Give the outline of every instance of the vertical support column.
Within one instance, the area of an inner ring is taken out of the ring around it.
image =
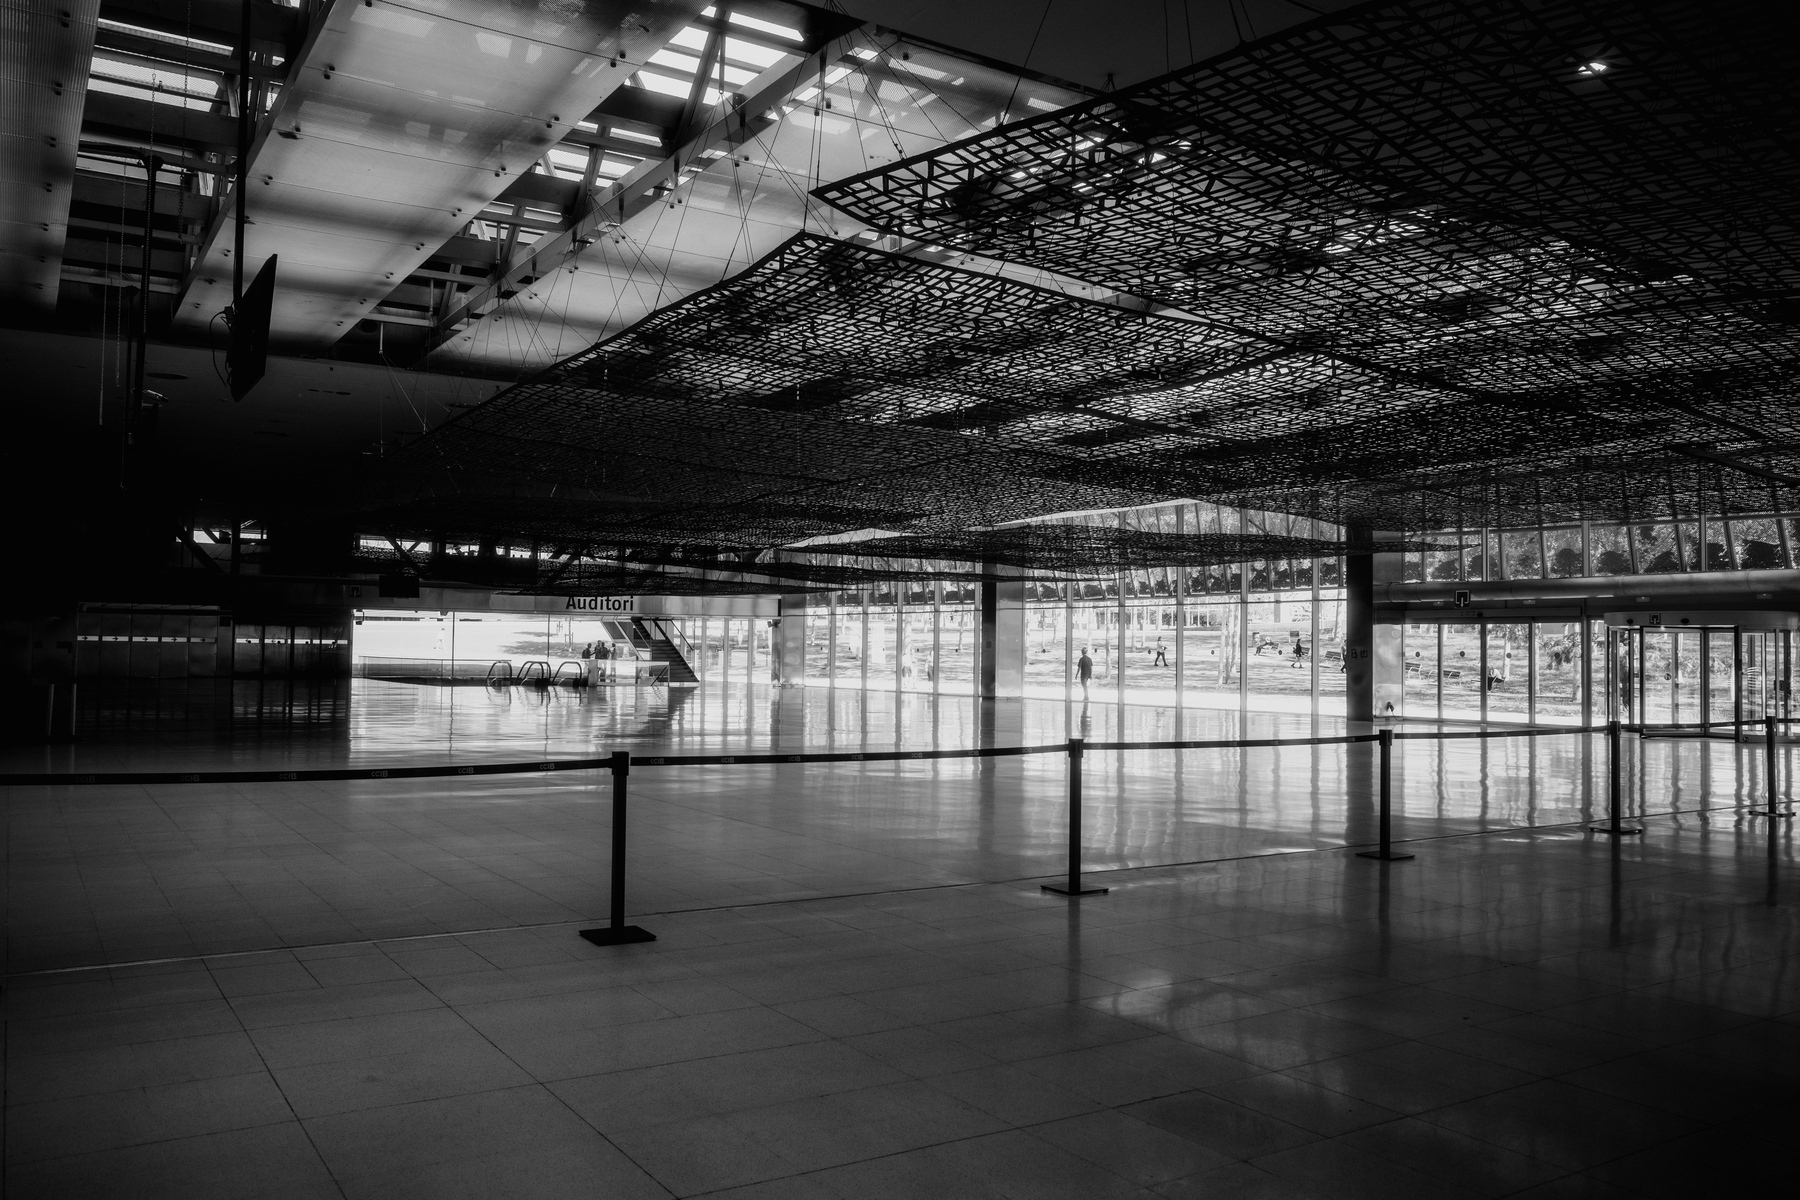
[[[808,596],[800,595],[782,595],[778,601],[778,620],[771,632],[771,681],[782,686],[800,686],[805,678],[808,610]]]
[[[984,578],[979,587],[980,628],[977,697],[981,699],[1014,698],[1023,696],[1026,633],[1025,624],[1024,583],[997,579]],[[988,563],[985,568],[992,573],[998,567]]]
[[[1488,717],[1489,696],[1488,627],[1484,618],[1478,622],[1480,684],[1479,689],[1480,700],[1479,711],[1481,721],[1485,723]]]
[[[1743,667],[1743,632],[1741,626],[1733,626],[1732,665],[1731,671],[1733,703],[1733,741],[1746,740],[1747,735],[1743,725],[1743,681],[1745,677]],[[1643,666],[1642,633],[1637,638],[1640,647],[1639,660],[1639,691],[1641,695]]]
[[[1376,595],[1387,584],[1402,581],[1404,566],[1402,553],[1346,555],[1344,568],[1347,635],[1345,640],[1346,714],[1351,721],[1366,721],[1400,715],[1403,699],[1402,639],[1399,625],[1377,622],[1375,618]],[[1351,538],[1364,541],[1393,536],[1365,529],[1351,529]]]
[[[859,678],[860,690],[867,693],[869,680],[870,615],[870,593],[865,589],[860,594],[860,624]]]
[[[943,583],[940,579],[932,584],[932,625],[931,692],[935,695],[940,693],[941,666],[942,616],[942,599]],[[934,725],[934,746],[935,744],[935,723]]]
[[[1250,562],[1239,563],[1239,585],[1237,597],[1237,655],[1238,691],[1240,722],[1245,722],[1248,704],[1248,672],[1250,655],[1249,606]],[[1237,512],[1239,534],[1247,534],[1246,510],[1239,508]],[[1240,732],[1246,727],[1240,724]]]
[[[1528,688],[1528,698],[1527,715],[1528,724],[1535,724],[1537,720],[1536,705],[1537,701],[1538,643],[1538,623],[1534,621],[1526,621],[1527,640],[1526,651],[1527,656]]]
[[[1581,724],[1590,727],[1593,723],[1593,708],[1594,676],[1592,666],[1592,620],[1584,616],[1579,623],[1580,664],[1582,695]]]
[[[1710,733],[1711,718],[1711,630],[1703,627],[1699,632],[1699,673],[1700,722],[1703,734]]]
[[[1175,688],[1177,709],[1183,707],[1185,692],[1185,646],[1186,636],[1185,591],[1187,568],[1185,564],[1178,564],[1170,568],[1175,574],[1174,598],[1175,602]],[[1176,532],[1179,537],[1185,533],[1187,505],[1181,505],[1176,508]]]
[[[1444,624],[1440,622],[1435,625],[1436,650],[1435,685],[1435,716],[1441,721],[1443,717],[1444,641]]]
[[[1062,584],[1062,698],[1069,701],[1075,699],[1075,579],[1063,579]]]
[[[908,661],[908,648],[906,638],[906,581],[896,581],[895,586],[894,623],[895,627],[893,668],[897,704],[899,693],[904,691],[904,676]]]
[[[1311,716],[1317,720],[1320,708],[1320,633],[1321,629],[1320,608],[1322,603],[1320,582],[1321,558],[1312,558],[1311,605],[1308,652],[1310,707]],[[1315,521],[1314,536],[1319,536]]]
[[[838,594],[834,591],[829,595],[828,606],[827,657],[827,686],[835,688],[837,664]]]

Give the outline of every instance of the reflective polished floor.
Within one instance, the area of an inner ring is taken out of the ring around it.
[[[1071,903],[1038,890],[1066,861],[1066,759],[667,768],[632,773],[630,910],[660,941],[602,950],[574,936],[604,912],[610,819],[603,780],[531,775],[372,783],[7,789],[7,1182],[9,1195],[693,1196],[1684,1196],[1755,1178],[1787,1141],[1800,1053],[1792,826],[1747,814],[1764,791],[1760,746],[1628,739],[1625,789],[1642,835],[1617,843],[1584,828],[1604,808],[1605,745],[1584,734],[1536,739],[1401,743],[1394,757],[1397,833],[1417,859],[1384,865],[1349,853],[1373,839],[1373,753],[1341,746],[1091,755],[1084,775],[1084,865],[1111,893]],[[499,760],[601,752],[924,748],[1090,739],[1337,734],[1341,721],[1027,701],[983,711],[966,699],[793,689],[537,696],[362,682],[294,705],[236,696],[96,704],[75,747],[9,752],[12,771]]]

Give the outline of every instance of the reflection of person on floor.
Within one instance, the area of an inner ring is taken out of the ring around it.
[[[1077,663],[1077,676],[1085,700],[1088,695],[1090,681],[1093,673],[1093,661],[1089,655],[1088,649],[1084,647]]]
[[[1163,639],[1158,637],[1154,650],[1154,659],[1151,665],[1156,666],[1168,666]]]

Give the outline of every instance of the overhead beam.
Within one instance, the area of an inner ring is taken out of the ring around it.
[[[852,47],[851,34],[836,37],[790,66],[774,65],[743,92],[741,104],[723,106],[725,111],[698,130],[697,134],[666,157],[647,159],[614,183],[593,193],[586,211],[560,232],[541,239],[511,260],[484,285],[461,297],[443,318],[430,344],[433,349],[447,341],[466,322],[483,316],[527,282],[558,271],[577,257],[603,230],[619,226],[654,201],[653,192],[675,186],[685,168],[701,160],[704,152],[730,140],[734,132],[746,132],[750,123],[785,102],[824,73]]]
[[[1724,466],[1738,472],[1785,486],[1800,488],[1800,477],[1763,468],[1694,444],[1671,444],[1669,449],[1683,456]]]

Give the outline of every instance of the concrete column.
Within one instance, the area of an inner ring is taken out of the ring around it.
[[[777,685],[800,686],[804,680],[806,644],[807,595],[782,595],[778,601],[778,618],[771,632],[771,681]]]
[[[979,606],[981,625],[976,695],[983,699],[1021,697],[1023,693],[1025,654],[1025,616],[1024,583],[983,580],[979,587]]]
[[[1346,671],[1346,714],[1351,721],[1367,721],[1402,713],[1403,664],[1402,631],[1398,624],[1376,624],[1374,598],[1377,585],[1403,581],[1404,555],[1397,553],[1345,556]],[[1350,534],[1354,540],[1387,540],[1397,535],[1353,529]]]

